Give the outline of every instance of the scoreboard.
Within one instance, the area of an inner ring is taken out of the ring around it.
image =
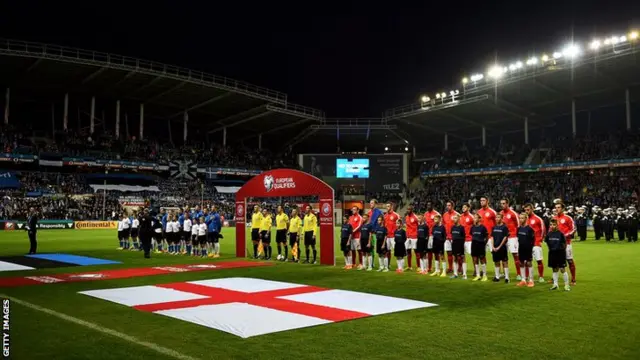
[[[401,192],[403,184],[408,184],[407,154],[353,154],[300,154],[299,159],[299,164],[304,171],[323,180],[334,188],[350,185],[363,185],[366,191],[377,192]]]

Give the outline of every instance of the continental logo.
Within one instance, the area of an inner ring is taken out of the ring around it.
[[[115,221],[79,221],[75,222],[76,229],[117,229],[117,222]]]

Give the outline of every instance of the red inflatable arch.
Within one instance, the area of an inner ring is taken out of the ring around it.
[[[305,172],[289,169],[277,169],[264,172],[252,178],[237,192],[235,209],[236,213],[236,257],[246,257],[246,222],[247,208],[246,199],[250,197],[285,197],[308,196],[318,196],[320,213],[318,217],[320,241],[320,263],[326,265],[335,265],[334,246],[334,189],[321,180]]]

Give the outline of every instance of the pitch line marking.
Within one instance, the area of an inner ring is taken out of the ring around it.
[[[134,344],[139,345],[157,352],[179,360],[198,360],[198,359],[181,353],[171,349],[152,343],[144,341],[112,329],[107,328],[75,317],[46,308],[12,297],[0,294],[0,297],[8,299],[12,302],[26,307],[58,318],[69,322],[77,324],[101,333],[109,335]]]

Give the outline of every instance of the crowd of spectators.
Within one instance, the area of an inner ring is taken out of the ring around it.
[[[444,209],[445,202],[452,199],[459,209],[462,203],[470,202],[477,206],[480,196],[488,196],[496,206],[501,197],[509,199],[513,205],[521,205],[527,202],[551,204],[554,199],[560,198],[567,203],[576,206],[589,205],[597,205],[601,207],[638,205],[638,197],[640,193],[640,168],[618,168],[614,169],[586,170],[567,172],[562,171],[485,176],[432,178],[425,180],[423,189],[415,190],[411,195],[415,206],[419,211],[424,211],[427,201],[433,201],[436,208],[440,210]]]
[[[111,133],[91,134],[81,131],[70,130],[56,133],[55,138],[36,136],[29,130],[18,131],[14,126],[4,125],[0,127],[0,142],[5,153],[57,154],[69,157],[87,157],[101,159],[143,161],[148,162],[167,163],[173,160],[189,160],[202,165],[221,167],[236,167],[248,169],[297,168],[295,154],[288,150],[277,153],[268,150],[239,145],[235,146],[223,146],[218,143],[208,143],[196,141],[189,141],[180,145],[153,139],[140,140],[134,136],[117,138]]]

